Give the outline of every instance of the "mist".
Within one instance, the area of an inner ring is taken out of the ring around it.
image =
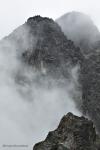
[[[97,44],[100,40],[100,34],[99,30],[96,26],[91,17],[86,14],[79,12],[75,11],[71,11],[73,12],[70,12],[62,16],[55,21],[61,26],[62,30],[67,37],[67,38],[72,40],[73,42],[74,40],[75,45],[80,47],[82,49],[83,53],[83,54],[87,54],[89,50],[94,49],[95,46],[97,46]]]
[[[63,115],[64,115],[68,112],[72,112],[77,115],[81,115],[80,111],[77,108],[75,103],[77,98],[76,94],[78,91],[77,86],[78,88],[78,78],[79,66],[75,66],[74,68],[69,69],[70,73],[70,80],[58,79],[57,80],[50,77],[44,77],[43,72],[44,67],[38,70],[34,67],[30,67],[24,63],[23,63],[21,59],[21,55],[25,48],[30,48],[33,43],[35,44],[37,40],[36,37],[29,36],[29,31],[26,26],[22,26],[14,31],[10,36],[3,39],[0,43],[0,142],[1,150],[3,149],[2,145],[15,145],[13,144],[20,145],[28,145],[28,150],[31,150],[34,144],[44,139],[49,131],[55,129]],[[6,146],[6,150],[10,150],[10,148]],[[17,149],[26,149],[20,147]],[[19,43],[20,39],[22,41]],[[14,146],[13,149],[14,150]]]

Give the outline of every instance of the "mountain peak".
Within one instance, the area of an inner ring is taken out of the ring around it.
[[[48,22],[52,21],[53,21],[53,20],[47,17],[43,17],[39,15],[38,15],[28,18],[27,23],[29,23],[33,21],[40,22],[45,20],[46,21],[50,21]]]

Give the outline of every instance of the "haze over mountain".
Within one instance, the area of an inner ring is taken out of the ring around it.
[[[67,37],[68,38],[74,41],[74,43],[80,47],[82,52],[84,56],[84,60],[81,67],[81,71],[80,80],[82,87],[82,91],[83,111],[85,115],[87,115],[93,120],[99,131],[100,132],[100,91],[99,87],[100,85],[99,81],[100,81],[100,58],[100,33],[98,29],[95,25],[91,19],[91,18],[86,15],[79,12],[73,12],[66,14],[61,17],[57,20],[56,20],[60,26],[61,26],[62,30]]]
[[[67,38],[73,40],[75,44],[81,48],[84,54],[88,54],[89,52],[94,51],[94,49],[98,47],[98,43],[100,47],[100,33],[98,29],[92,20],[89,16],[79,12],[73,12],[75,11],[68,13],[62,16],[55,21],[61,26],[62,30],[67,37]]]

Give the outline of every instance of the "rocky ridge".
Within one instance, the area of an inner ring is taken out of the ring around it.
[[[57,129],[53,131],[49,132],[49,133],[44,141],[41,142],[36,144],[33,149],[34,150],[99,150],[100,148],[100,142],[98,145],[99,137],[97,137],[95,129],[93,125],[93,122],[89,120],[84,117],[78,117],[72,114],[73,113],[68,113],[68,114],[64,116],[61,120],[59,125]]]

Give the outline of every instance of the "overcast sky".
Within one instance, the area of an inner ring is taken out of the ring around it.
[[[59,17],[65,13],[75,10],[76,11],[80,11],[85,13],[91,16],[95,23],[99,28],[100,30],[100,0],[0,0],[0,38],[1,38],[8,34],[14,29],[25,22],[26,21],[28,17],[36,15],[46,16],[55,19]]]

